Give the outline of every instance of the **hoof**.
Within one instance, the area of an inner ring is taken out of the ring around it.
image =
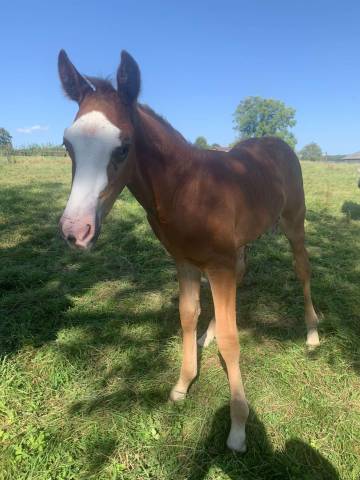
[[[230,449],[235,452],[242,453],[246,452],[246,441],[245,426],[232,426],[227,441],[227,447]]]
[[[175,389],[177,388],[174,387],[171,392],[169,398],[170,401],[175,402],[185,400],[187,393],[188,392],[182,392]]]
[[[307,338],[306,345],[311,349],[313,349],[319,346],[320,344],[318,332],[316,328],[310,328],[307,334]]]

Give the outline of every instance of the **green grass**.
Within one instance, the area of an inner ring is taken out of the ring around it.
[[[144,212],[125,190],[106,222],[96,248],[90,255],[68,250],[57,234],[57,223],[66,201],[70,183],[70,165],[66,159],[40,158],[0,164],[0,330],[1,352],[0,415],[0,476],[1,480],[182,479],[347,479],[360,479],[360,381],[360,206],[356,166],[303,163],[308,210],[307,221],[308,243],[313,265],[313,298],[321,319],[321,347],[313,356],[306,353],[301,290],[293,272],[288,245],[281,235],[266,235],[249,248],[249,270],[238,293],[238,317],[242,355],[241,365],[251,412],[248,424],[248,453],[237,456],[224,448],[229,427],[228,384],[215,345],[202,352],[200,374],[184,404],[172,405],[167,400],[170,389],[177,379],[180,363],[181,345],[177,306],[177,286],[174,266],[146,223]],[[200,332],[211,317],[212,307],[208,286],[203,286]]]

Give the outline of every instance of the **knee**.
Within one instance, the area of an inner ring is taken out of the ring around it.
[[[200,302],[197,298],[196,300],[188,301],[180,300],[179,307],[180,316],[181,320],[181,324],[183,329],[191,329],[196,327],[196,323],[201,310],[200,306]]]

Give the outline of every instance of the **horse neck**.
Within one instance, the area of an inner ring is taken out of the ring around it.
[[[134,115],[135,137],[135,163],[131,180],[128,185],[129,189],[148,213],[160,212],[167,207],[179,180],[190,167],[195,160],[198,151],[193,147],[176,131],[168,124],[151,111],[143,107],[138,106]]]

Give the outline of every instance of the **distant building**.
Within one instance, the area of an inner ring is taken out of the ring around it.
[[[211,147],[210,145],[210,150],[214,150],[219,151],[227,152],[232,148],[230,147],[223,146],[217,145],[212,145]]]
[[[341,162],[349,163],[353,163],[360,162],[360,151],[359,151],[352,154],[342,157]]]

